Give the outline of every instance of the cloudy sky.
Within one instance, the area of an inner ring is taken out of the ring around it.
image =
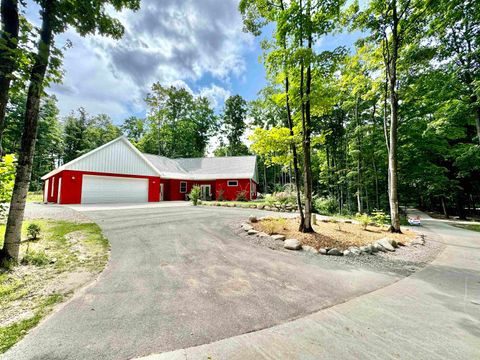
[[[144,116],[146,108],[143,99],[153,83],[157,81],[163,84],[180,84],[189,88],[193,93],[207,96],[218,111],[228,95],[239,94],[248,100],[252,100],[265,84],[264,68],[258,61],[261,52],[259,44],[261,40],[242,32],[241,17],[237,9],[238,0],[142,0],[141,10],[137,12],[126,11],[118,15],[125,27],[125,35],[121,40],[116,41],[98,36],[80,37],[73,30],[57,37],[57,46],[63,46],[68,39],[74,46],[66,51],[64,61],[65,74],[63,84],[52,86],[49,92],[57,96],[62,116],[81,106],[85,107],[90,114],[106,113],[118,124],[131,115]],[[322,47],[331,48],[340,44],[351,45],[355,36],[341,35],[322,40]],[[26,16],[32,21],[38,24],[38,9],[28,0]]]

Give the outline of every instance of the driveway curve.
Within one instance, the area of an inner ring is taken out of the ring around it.
[[[330,262],[321,262],[318,257],[275,251],[248,243],[235,233],[232,224],[246,218],[251,212],[247,210],[218,208],[165,206],[155,207],[85,211],[85,214],[100,225],[112,246],[110,262],[96,283],[80,292],[68,303],[33,330],[19,343],[4,355],[4,359],[127,359],[210,343],[230,337],[274,326],[306,315],[383,287],[399,279],[399,275],[358,269]]]

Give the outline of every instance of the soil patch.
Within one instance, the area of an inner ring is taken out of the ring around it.
[[[318,222],[318,224],[313,226],[315,233],[303,233],[298,231],[299,221],[297,218],[292,219],[282,218],[267,218],[252,224],[255,230],[264,232],[270,235],[275,234],[280,234],[284,235],[288,238],[294,238],[300,241],[304,245],[308,245],[313,247],[317,250],[321,248],[336,248],[341,250],[345,250],[352,246],[360,246],[367,245],[380,239],[386,237],[392,238],[398,242],[407,243],[417,235],[413,232],[405,229],[402,234],[393,234],[387,231],[386,227],[374,226],[368,226],[365,230],[360,224],[347,223],[339,221],[331,222]]]

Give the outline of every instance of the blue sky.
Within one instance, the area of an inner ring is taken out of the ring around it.
[[[261,54],[260,39],[243,32],[241,17],[237,9],[239,0],[142,0],[142,9],[137,12],[125,11],[117,15],[127,29],[122,40],[116,41],[98,36],[80,37],[72,29],[57,37],[57,46],[62,46],[69,39],[74,46],[65,52],[64,64],[65,76],[62,84],[52,85],[48,92],[56,95],[62,116],[79,107],[83,107],[91,114],[106,113],[118,124],[130,115],[145,116],[146,110],[144,99],[154,81],[165,85],[174,84],[187,87],[192,93],[207,96],[218,112],[229,95],[239,94],[248,100],[254,99],[258,91],[266,84],[263,66],[258,60]],[[359,33],[330,36],[320,42],[321,49],[331,49],[340,45],[351,46]],[[29,0],[27,4],[26,17],[38,25],[38,8]]]

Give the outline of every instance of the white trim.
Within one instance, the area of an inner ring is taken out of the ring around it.
[[[186,185],[188,185],[187,181],[180,181],[180,184],[179,189],[180,193],[185,194],[187,193],[188,186]],[[182,191],[182,184],[185,184],[185,191]]]
[[[161,177],[161,173],[133,144],[131,144],[125,136],[121,136],[117,138],[95,149],[94,149],[87,153],[82,155],[79,157],[55,169],[42,177],[41,180],[45,180],[58,173],[69,168],[70,166],[87,157],[97,152],[118,141],[122,141],[126,143],[153,171]]]
[[[61,192],[62,178],[60,177],[58,181],[58,185],[57,200],[57,204],[58,204],[62,203],[60,202],[61,198]]]
[[[232,187],[238,187],[238,180],[227,180],[227,186]],[[237,184],[233,185],[230,185],[230,182],[234,182]]]
[[[43,202],[46,203],[48,202],[48,189],[50,180],[49,182],[48,178],[45,182],[44,187],[43,198]]]

